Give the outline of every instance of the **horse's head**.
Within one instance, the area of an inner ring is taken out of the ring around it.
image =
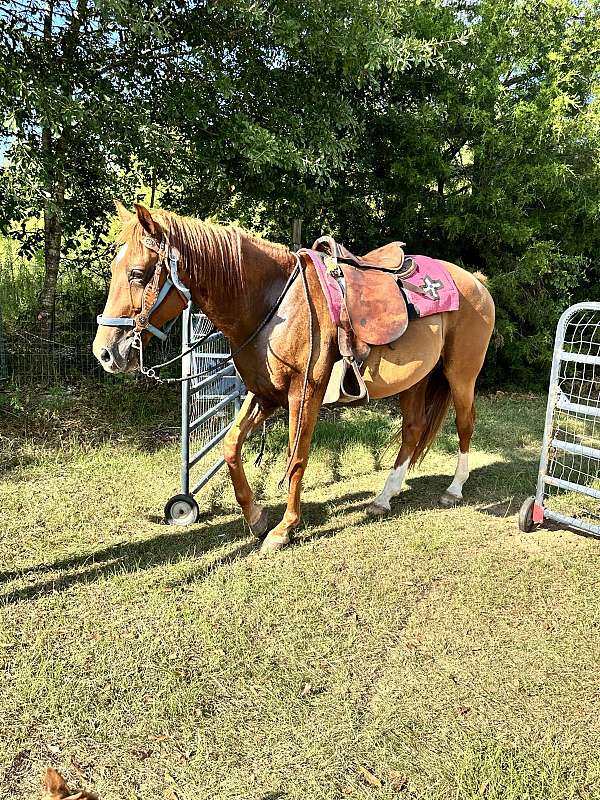
[[[141,205],[135,204],[136,213],[131,213],[117,202],[118,213],[124,224],[118,252],[112,263],[110,287],[104,313],[98,317],[98,329],[93,345],[93,353],[107,372],[123,372],[135,370],[139,365],[139,346],[153,335],[163,340],[189,300],[189,292],[178,276],[177,267],[179,252],[169,241],[167,227],[154,218],[149,210]]]

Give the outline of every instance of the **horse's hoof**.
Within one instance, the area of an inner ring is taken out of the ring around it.
[[[388,514],[391,512],[391,508],[379,504],[375,502],[373,502],[367,507],[366,512],[367,514],[373,516],[380,516]]]
[[[248,524],[253,535],[257,538],[262,539],[266,533],[268,529],[268,514],[267,510],[263,508],[261,511],[260,515],[256,522],[252,524]]]
[[[268,555],[281,549],[288,545],[290,542],[289,534],[274,534],[272,531],[264,540],[259,551],[261,556]]]
[[[463,499],[462,496],[457,496],[453,495],[448,492],[444,492],[442,496],[439,499],[439,505],[444,508],[449,508],[461,504]]]

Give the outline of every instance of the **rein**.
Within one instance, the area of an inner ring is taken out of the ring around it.
[[[157,370],[174,363],[187,355],[200,346],[218,330],[213,324],[211,329],[186,350],[171,359],[151,367],[145,367],[143,360],[143,352],[142,333],[135,330],[132,347],[139,351],[140,372],[146,377],[153,379],[158,383],[180,383],[206,376],[221,369],[226,364],[232,362],[235,357],[252,342],[272,319],[300,271],[304,276],[304,270],[300,259],[295,253],[296,265],[290,274],[282,291],[265,317],[249,337],[231,354],[205,370],[184,377],[174,378],[162,378],[157,374]]]

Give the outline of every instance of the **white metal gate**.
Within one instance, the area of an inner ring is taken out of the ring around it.
[[[530,530],[547,519],[600,537],[600,302],[575,304],[564,312],[558,324],[555,340],[542,450],[540,461],[536,495],[526,500],[521,509],[519,524],[522,530]]]
[[[198,520],[199,508],[195,496],[225,463],[219,446],[231,426],[240,407],[245,388],[232,363],[228,362],[219,367],[219,362],[224,362],[230,354],[229,343],[222,333],[216,331],[200,345],[182,359],[182,378],[211,370],[210,374],[200,377],[195,377],[182,382],[181,431],[181,494],[171,497],[165,508],[165,520],[171,524],[190,525]],[[189,306],[183,313],[182,351],[186,351],[211,329],[211,324],[205,315],[195,311]]]

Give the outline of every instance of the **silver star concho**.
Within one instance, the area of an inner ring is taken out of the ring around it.
[[[439,296],[438,289],[442,289],[444,285],[442,281],[438,280],[432,280],[427,274],[424,278],[424,283],[421,288],[424,290],[424,294],[434,301],[439,301],[440,297]]]

